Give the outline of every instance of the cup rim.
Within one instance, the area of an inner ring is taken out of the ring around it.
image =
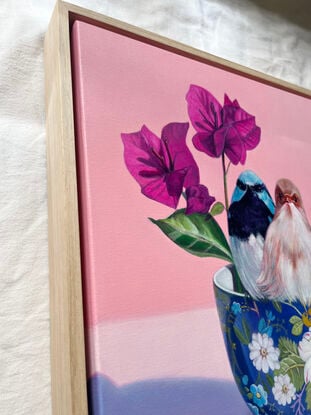
[[[291,302],[267,299],[267,298],[260,299],[256,299],[246,294],[234,291],[233,287],[232,274],[231,270],[233,265],[228,265],[222,267],[215,272],[213,276],[213,281],[214,287],[217,287],[217,289],[229,295],[233,295],[242,299],[250,298],[257,303],[276,302],[281,304],[285,306],[290,306],[288,305],[299,307],[303,306],[305,309],[306,305],[299,301],[291,301]],[[311,305],[307,307],[311,309]]]
[[[244,298],[247,296],[245,294],[234,291],[233,287],[232,276],[231,267],[232,266],[228,265],[221,268],[214,274],[213,278],[213,282],[216,287],[221,290],[229,294]]]

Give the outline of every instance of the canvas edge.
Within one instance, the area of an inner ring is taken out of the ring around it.
[[[50,297],[51,367],[52,413],[62,415],[88,414],[87,404],[82,286],[80,255],[79,224],[75,151],[74,112],[73,107],[69,29],[76,19],[108,29],[181,55],[258,81],[311,99],[311,91],[271,76],[226,60],[98,13],[58,0],[53,13],[45,39],[46,126],[47,132],[47,163],[48,185]]]

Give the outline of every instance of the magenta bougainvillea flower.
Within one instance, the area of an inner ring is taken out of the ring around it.
[[[171,123],[162,128],[161,139],[157,136],[144,125],[139,132],[121,134],[124,146],[124,157],[126,165],[129,171],[141,187],[141,192],[146,196],[154,200],[173,208],[176,208],[183,189],[199,183],[199,170],[195,161],[189,149],[186,144],[186,135],[189,127],[189,123]]]
[[[197,185],[194,185],[186,189],[187,204],[186,213],[188,215],[194,213],[200,213],[204,214],[208,213],[211,206],[215,201],[215,197],[209,195],[209,192],[206,186],[201,184]]]
[[[244,164],[246,160],[246,151],[254,149],[259,144],[261,132],[255,121],[255,117],[251,115],[241,108],[237,100],[231,101],[226,94],[223,107],[210,92],[201,87],[195,85],[191,85],[186,97],[188,105],[188,113],[193,126],[197,132],[193,138],[193,143],[196,148],[212,157],[219,157],[225,154],[233,164]]]

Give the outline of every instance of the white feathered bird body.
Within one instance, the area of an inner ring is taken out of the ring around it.
[[[235,237],[230,237],[230,244],[236,267],[239,273],[239,275],[244,287],[253,298],[263,298],[263,294],[256,284],[256,279],[260,274],[263,255],[264,237],[260,234],[255,235],[251,234],[247,239],[241,240]]]
[[[262,294],[267,298],[282,301],[286,300],[290,301],[294,301],[298,300],[306,304],[311,304],[311,230],[302,203],[301,197],[297,188],[293,183],[286,179],[282,179],[277,182],[275,195],[276,201],[276,212],[274,218],[267,231],[263,252],[262,271],[257,281],[257,285]]]

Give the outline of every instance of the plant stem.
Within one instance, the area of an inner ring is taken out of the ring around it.
[[[226,210],[228,213],[229,205],[228,197],[227,180],[227,176],[228,170],[226,169],[225,160],[225,156],[223,152],[222,156],[222,160],[223,178],[224,191],[225,205]]]
[[[246,292],[241,282],[239,275],[235,266],[234,263],[232,263],[230,269],[231,269],[233,285],[233,288],[235,292],[245,294]]]
[[[223,180],[224,190],[225,206],[227,214],[228,216],[229,204],[228,191],[227,180],[227,176],[231,162],[228,163],[227,168],[226,166],[225,159],[225,155],[223,152],[222,156],[222,160]],[[233,265],[231,269],[233,282],[234,291],[235,291],[239,293],[245,293],[245,290],[242,284],[237,270],[234,264],[235,263],[231,264]]]
[[[229,169],[231,165],[231,161],[229,161],[229,162],[226,169],[226,176],[228,173]]]
[[[295,415],[303,415],[305,412],[305,408],[303,404],[302,403],[302,397],[305,390],[307,384],[305,383],[303,387],[303,388],[299,394],[297,394],[297,398],[293,405],[291,405],[291,407],[294,411],[295,409]]]

